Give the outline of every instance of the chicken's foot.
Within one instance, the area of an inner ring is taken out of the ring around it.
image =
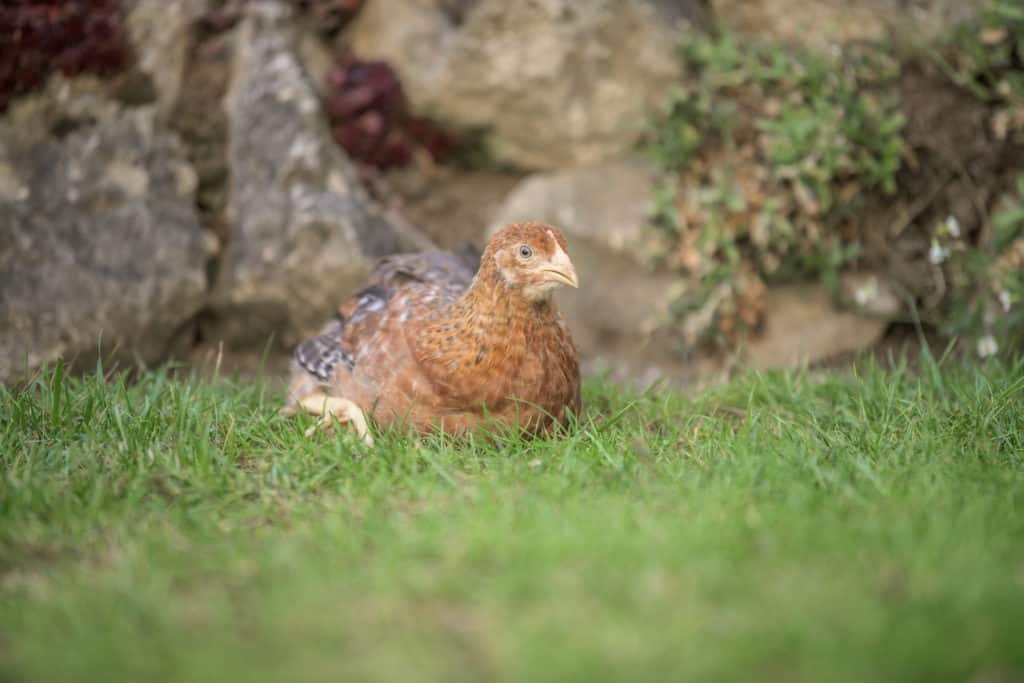
[[[362,410],[351,400],[339,397],[330,396],[318,391],[303,398],[298,403],[301,408],[308,413],[321,416],[320,422],[306,430],[306,436],[310,438],[319,428],[328,433],[332,431],[335,419],[340,423],[350,425],[362,441],[369,446],[373,446],[374,442],[369,430],[366,418]]]

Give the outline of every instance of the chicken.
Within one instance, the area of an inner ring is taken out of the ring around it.
[[[580,379],[576,349],[567,326],[550,298],[554,289],[562,285],[579,286],[563,232],[548,224],[529,222],[508,225],[493,236],[482,255],[475,277],[468,256],[439,251],[385,257],[375,266],[364,289],[339,308],[338,316],[321,334],[300,344],[295,351],[289,393],[291,411],[303,410],[323,417],[322,424],[331,425],[332,417],[354,429],[368,444],[372,442],[366,418],[382,426],[423,433],[436,429],[455,436],[482,429],[521,428],[532,434],[553,429],[581,410]]]

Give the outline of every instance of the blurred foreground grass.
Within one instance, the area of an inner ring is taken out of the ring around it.
[[[851,376],[751,375],[695,398],[662,391],[638,396],[596,380],[586,385],[588,409],[579,427],[567,440],[461,444],[383,436],[371,453],[347,436],[303,438],[310,420],[278,417],[279,395],[260,386],[176,380],[158,371],[134,383],[68,378],[55,369],[24,390],[0,389],[0,679],[13,681],[542,680],[998,681],[1024,676],[1024,363],[931,369],[921,375],[870,367]]]

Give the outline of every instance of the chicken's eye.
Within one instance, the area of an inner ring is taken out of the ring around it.
[[[532,249],[526,245],[521,245],[519,248],[519,253],[522,258],[527,259],[532,257],[533,253]]]

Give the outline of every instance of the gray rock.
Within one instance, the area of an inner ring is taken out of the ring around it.
[[[667,306],[679,277],[673,273],[646,267],[639,253],[649,233],[647,225],[654,174],[647,166],[631,162],[617,162],[592,167],[530,176],[513,189],[495,214],[489,228],[489,235],[511,221],[541,220],[557,226],[566,234],[570,253],[580,278],[580,289],[556,293],[557,302],[585,359],[596,367],[628,368],[628,374],[645,374],[649,367],[669,367],[679,372],[673,340],[660,329],[667,317]]]
[[[228,162],[230,172],[225,216],[230,236],[217,271],[210,307],[214,318],[204,334],[237,345],[262,345],[272,332],[280,343],[289,345],[318,328],[340,301],[357,287],[375,259],[403,248],[402,228],[381,214],[358,182],[353,166],[332,140],[314,88],[298,59],[288,5],[267,0],[258,0],[248,4],[247,16],[237,31],[233,71],[225,105],[229,123]]]
[[[178,98],[183,81],[190,42],[192,25],[207,9],[208,0],[128,0],[125,4],[126,24],[137,61],[136,67],[148,78],[155,95],[157,107],[162,117],[169,115]]]
[[[65,135],[70,131],[110,123],[122,114],[123,106],[111,96],[107,84],[92,76],[81,76],[71,79],[55,73],[39,91],[17,98],[0,120],[1,138],[6,150],[12,154],[17,151],[26,151],[36,144]]]
[[[889,321],[837,308],[832,293],[822,285],[814,283],[770,287],[765,296],[764,329],[745,346],[745,358],[751,366],[760,369],[788,368],[817,362],[843,354],[867,350],[880,341]]]
[[[61,138],[46,129],[46,113],[61,110],[43,95],[20,103],[0,125],[0,381],[14,381],[41,364],[62,357],[91,363],[100,344],[106,353],[117,350],[120,356],[155,361],[165,357],[171,339],[202,305],[205,288],[204,265],[210,250],[209,239],[198,223],[193,205],[195,177],[176,138],[157,129],[152,107],[123,113],[95,98],[90,106],[68,100],[68,111],[91,112],[99,122],[74,129]],[[35,112],[35,125],[28,125],[23,117]]]
[[[616,157],[633,146],[645,118],[681,74],[676,49],[685,18],[699,13],[699,3],[692,1],[618,0],[515,2],[494,0],[368,0],[350,30],[354,51],[362,58],[384,59],[397,69],[414,109],[459,125],[489,128],[496,158],[527,168],[551,169],[590,164]]]

